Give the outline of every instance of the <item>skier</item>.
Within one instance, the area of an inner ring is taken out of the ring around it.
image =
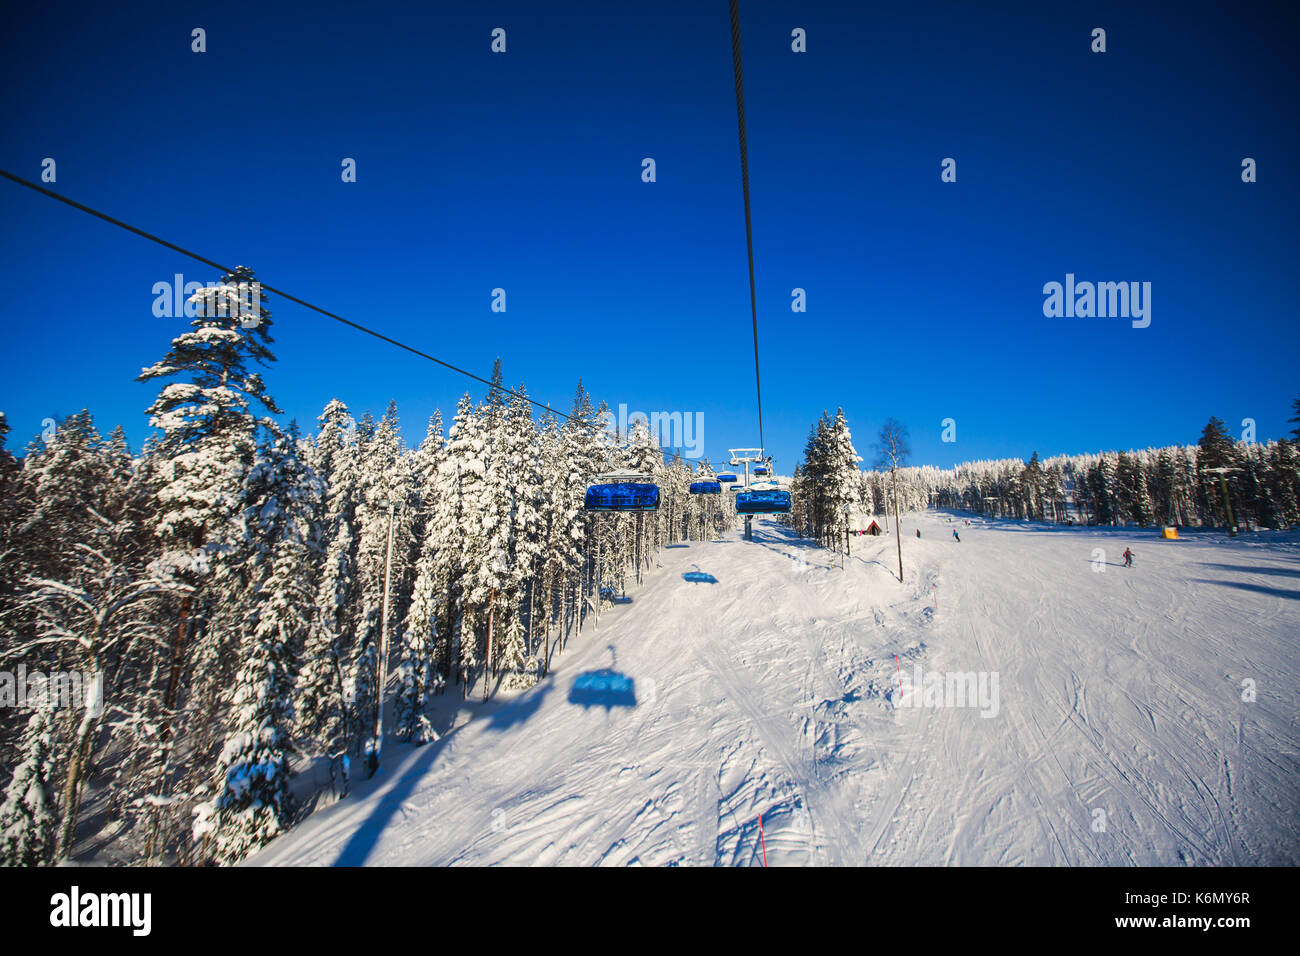
[[[916,536],[919,540],[921,537],[921,533],[919,529],[917,529],[916,532]]]
[[[953,530],[953,535],[957,542],[960,543],[960,538],[958,532],[955,527]]]
[[[1134,555],[1130,548],[1126,548],[1123,554],[1125,560],[1124,567],[1132,567],[1132,564]]]

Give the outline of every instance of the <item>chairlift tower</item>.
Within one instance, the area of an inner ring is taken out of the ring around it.
[[[729,450],[731,455],[730,465],[734,467],[744,466],[744,489],[747,493],[750,489],[750,463],[767,464],[771,461],[770,456],[765,457],[762,448],[738,448]],[[744,537],[745,541],[752,541],[752,516],[746,514]]]

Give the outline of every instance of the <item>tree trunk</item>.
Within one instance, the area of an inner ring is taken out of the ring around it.
[[[187,594],[182,600],[179,616],[171,650],[171,667],[164,702],[167,713],[166,721],[161,732],[162,739],[167,741],[171,731],[171,714],[175,709],[179,688],[185,639],[189,615],[193,605],[193,595]]]
[[[56,860],[63,861],[70,859],[75,836],[83,778],[88,764],[92,741],[99,724],[99,707],[86,700],[86,710],[80,723],[70,759],[64,794],[64,813],[56,848]],[[97,673],[97,661],[92,657],[90,661],[90,673]]]

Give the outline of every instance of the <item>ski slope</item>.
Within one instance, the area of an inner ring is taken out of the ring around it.
[[[457,726],[427,747],[389,747],[385,772],[306,820],[248,862],[265,865],[763,865],[888,865],[1235,865],[1300,863],[1300,759],[1297,755],[1300,542],[1293,534],[1230,539],[1210,533],[1168,542],[1147,531],[976,522],[928,514],[903,516],[905,583],[898,583],[895,538],[856,538],[846,563],[768,521],[756,520],[753,544],[739,536],[665,549],[636,591],[571,642],[544,683],[510,700],[462,704]],[[925,671],[997,672],[998,708],[908,707],[899,686],[918,665]],[[1136,551],[1135,568],[1120,567],[1126,544]],[[1242,701],[1245,679],[1255,680],[1256,701]]]

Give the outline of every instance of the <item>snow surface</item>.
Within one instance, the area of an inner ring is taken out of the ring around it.
[[[895,537],[856,537],[844,570],[835,556],[760,518],[751,544],[739,536],[664,549],[642,585],[573,640],[539,687],[488,705],[464,703],[459,725],[435,744],[387,748],[387,770],[309,818],[248,861],[260,865],[639,864],[761,865],[760,814],[768,864],[1295,865],[1300,859],[1300,764],[1297,752],[1300,537],[1265,533],[1232,540],[1208,531],[1165,542],[1152,530],[1076,528],[980,521],[933,514],[903,516],[905,584],[898,583]],[[997,671],[1000,707],[993,718],[971,708],[899,708],[899,674],[918,664],[925,671]],[[1255,680],[1257,700],[1242,701],[1245,679]],[[1124,547],[1135,549],[1135,568],[1120,567]]]

